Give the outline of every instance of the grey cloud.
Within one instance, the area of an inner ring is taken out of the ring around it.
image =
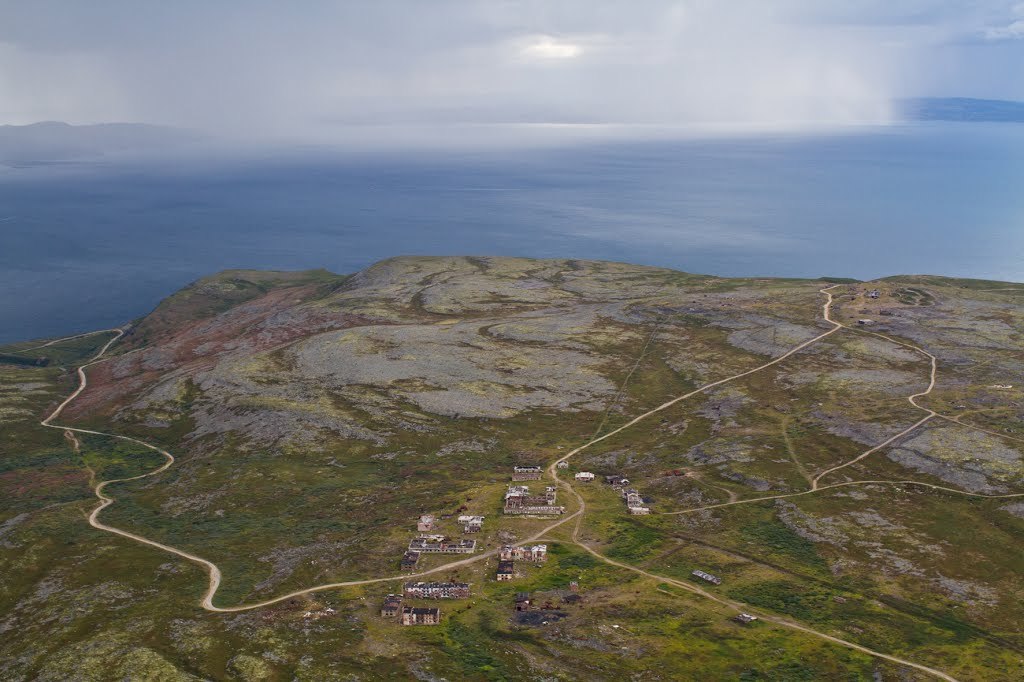
[[[0,3],[0,122],[24,123],[47,118],[83,122],[122,120],[176,124],[250,136],[283,136],[325,139],[354,124],[614,123],[639,125],[730,124],[741,126],[785,126],[886,121],[892,97],[923,94],[937,83],[955,87],[928,66],[943,63],[960,79],[975,65],[990,67],[991,54],[957,47],[954,40],[964,36],[1011,37],[1013,4],[999,1],[972,3],[914,0],[905,3],[799,0],[758,1],[652,0],[636,3],[601,0],[381,0],[373,2],[175,2],[37,0]],[[1018,78],[1006,69],[1002,81],[988,73],[987,96],[1024,97]]]

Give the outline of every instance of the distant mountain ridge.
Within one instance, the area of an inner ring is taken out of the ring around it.
[[[899,100],[899,106],[902,116],[908,120],[921,121],[1003,122],[1024,122],[1024,102],[984,99],[952,97],[953,98],[915,98]]]
[[[25,125],[0,125],[0,163],[15,164],[50,162],[100,157],[111,153],[153,151],[195,142],[202,138],[198,133],[173,127],[134,123],[109,123],[89,125],[73,125],[62,122],[49,121]]]

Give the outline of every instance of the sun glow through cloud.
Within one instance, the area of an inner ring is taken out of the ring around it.
[[[764,129],[885,124],[893,120],[893,100],[937,94],[1024,100],[1024,84],[1016,67],[1024,53],[1024,10],[1017,0],[983,0],[958,4],[948,0],[907,0],[914,12],[880,0],[732,0],[645,0],[639,4],[610,0],[481,0],[477,2],[385,0],[375,3],[316,3],[316,8],[297,13],[276,2],[252,12],[247,3],[195,3],[186,12],[173,3],[142,11],[132,3],[77,3],[66,0],[9,3],[0,22],[0,123],[141,121],[190,127],[259,141],[268,136],[316,141],[366,133],[366,125],[513,124],[612,126],[638,131],[647,126],[720,126]],[[420,137],[431,143],[439,134],[431,130]]]
[[[583,54],[583,49],[580,45],[556,39],[550,36],[538,36],[530,39],[528,43],[521,48],[520,54],[528,58],[542,60],[560,60],[577,58]]]

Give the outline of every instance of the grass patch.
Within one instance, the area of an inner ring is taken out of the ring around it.
[[[472,628],[453,618],[448,620],[445,626],[445,649],[469,674],[480,673],[487,679],[502,682],[512,679],[503,662],[491,654],[492,645],[487,634],[493,632],[493,628],[483,615],[478,620],[478,628]]]
[[[609,557],[623,561],[630,560],[635,561],[651,555],[663,542],[662,534],[657,530],[627,517],[618,524],[618,529],[611,539],[611,544],[606,552]]]
[[[827,564],[817,551],[814,543],[800,536],[785,526],[774,521],[759,521],[745,525],[740,528],[740,536],[748,542],[756,544],[761,547],[766,547],[775,553],[784,555],[802,564],[812,566],[823,569],[827,568]]]

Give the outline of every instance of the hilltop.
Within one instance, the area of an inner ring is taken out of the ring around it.
[[[1024,673],[1024,431],[1024,284],[901,275],[874,281],[724,278],[621,263],[481,257],[401,257],[353,273],[228,271],[196,281],[120,332],[6,346],[0,353],[49,360],[47,367],[0,363],[0,414],[10,426],[0,443],[0,644],[5,676],[17,679],[148,677],[171,679],[619,679],[932,679],[937,671],[959,680],[1012,680]],[[417,567],[424,579],[469,582],[471,598],[441,601],[440,626],[403,627],[379,614],[382,598],[401,587],[400,560],[423,514],[436,515],[441,534],[461,537],[457,514],[484,515],[476,552],[467,558],[425,554]],[[567,513],[548,519],[502,515],[512,466],[540,466]],[[204,565],[85,524],[95,481],[137,477],[101,491],[115,499],[98,521],[214,563],[221,579],[212,592]],[[517,561],[512,581],[494,580],[500,544],[546,543],[546,563]],[[114,338],[81,391],[53,420],[85,432],[38,426],[79,383],[73,371]],[[603,476],[627,476],[651,514],[635,516]],[[515,593],[531,593],[534,612],[513,611]],[[759,616],[747,626],[733,620],[741,610]],[[695,569],[719,577],[718,585],[691,576]],[[576,483],[580,471],[598,474],[594,483]]]

